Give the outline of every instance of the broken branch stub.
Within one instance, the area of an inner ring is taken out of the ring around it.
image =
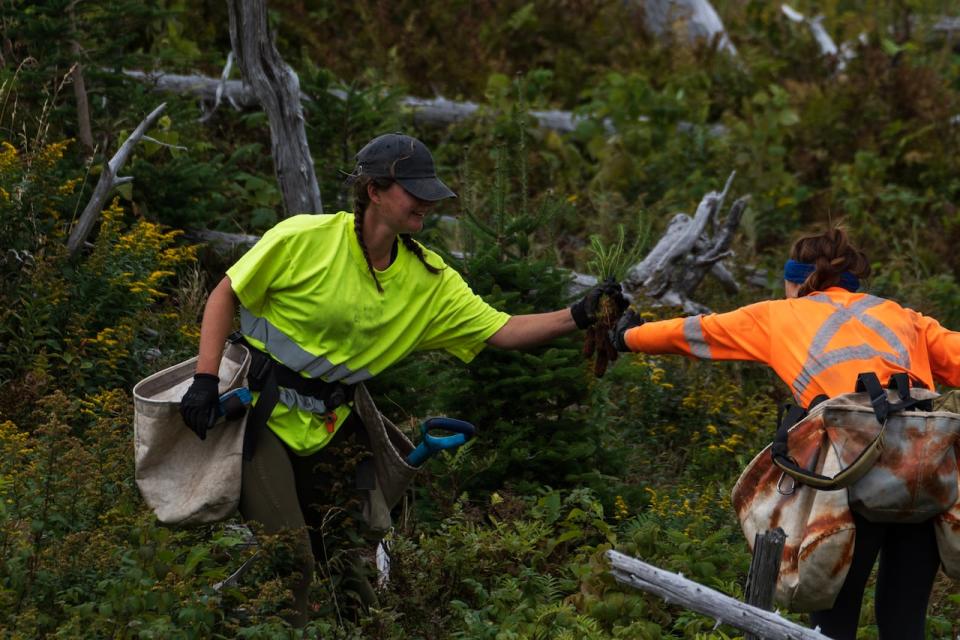
[[[74,256],[86,240],[93,228],[103,209],[107,199],[114,188],[120,185],[132,181],[132,177],[118,177],[117,174],[126,162],[131,154],[135,145],[143,138],[146,132],[156,121],[167,105],[163,103],[147,116],[121,146],[115,155],[104,165],[99,179],[90,200],[70,233],[67,243],[68,252]]]
[[[723,224],[718,224],[717,215],[722,206],[734,175],[732,173],[721,193],[711,192],[703,197],[693,217],[683,213],[675,214],[662,237],[644,259],[629,270],[622,284],[627,293],[634,297],[641,295],[651,299],[658,305],[682,307],[687,314],[704,313],[710,311],[707,307],[692,300],[691,296],[707,274],[714,275],[727,292],[736,292],[739,288],[731,273],[721,261],[731,254],[730,247],[748,201],[748,197],[739,198],[732,206]]]

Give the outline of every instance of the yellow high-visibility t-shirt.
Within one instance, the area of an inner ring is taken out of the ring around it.
[[[299,215],[283,221],[268,231],[256,245],[226,272],[241,304],[241,330],[249,341],[303,376],[351,384],[371,378],[415,350],[443,349],[467,363],[483,349],[486,341],[506,323],[510,315],[496,310],[471,291],[460,275],[431,250],[422,248],[427,261],[441,271],[434,275],[399,241],[396,258],[385,270],[376,272],[384,293],[377,290],[354,231],[354,214],[343,212],[332,215]],[[337,429],[350,412],[349,406],[318,408],[315,399],[281,388],[281,397],[267,425],[296,453],[308,456],[328,443],[332,435],[325,426],[323,411],[335,410]]]

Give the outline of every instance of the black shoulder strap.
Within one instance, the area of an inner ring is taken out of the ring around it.
[[[802,407],[788,403],[784,403],[778,407],[777,430],[771,448],[771,453],[775,460],[777,457],[789,458],[788,448],[788,431],[808,414]]]
[[[883,424],[892,409],[885,392],[879,381],[877,375],[873,372],[863,372],[858,375],[855,390],[857,392],[864,392],[868,393],[875,416],[879,423]]]
[[[881,421],[883,426],[875,439],[857,457],[850,465],[832,477],[825,476],[799,466],[789,454],[788,437],[788,430],[808,415],[815,406],[829,398],[822,394],[813,399],[807,411],[797,406],[786,405],[778,414],[778,426],[776,435],[771,447],[771,455],[774,464],[786,474],[803,483],[821,490],[837,490],[846,488],[862,477],[873,465],[882,451],[885,422]],[[885,403],[886,397],[874,374],[874,380]],[[866,384],[872,387],[873,383],[868,380]]]

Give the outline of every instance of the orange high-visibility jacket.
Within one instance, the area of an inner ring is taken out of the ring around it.
[[[932,389],[935,380],[951,386],[960,386],[960,333],[946,330],[936,320],[882,298],[834,287],[804,297],[760,302],[730,312],[651,322],[629,330],[624,337],[630,350],[652,354],[675,353],[703,359],[759,361],[768,364],[790,388],[799,405],[806,407],[820,393],[832,397],[853,391],[859,372],[873,371],[884,384],[892,374],[903,372]]]

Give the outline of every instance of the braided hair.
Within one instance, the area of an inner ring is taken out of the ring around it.
[[[791,259],[804,263],[813,264],[815,269],[800,286],[798,296],[804,296],[815,291],[822,291],[827,288],[838,284],[843,273],[848,272],[859,278],[864,278],[870,275],[870,266],[865,254],[851,244],[846,232],[842,227],[837,226],[823,233],[801,237],[794,243],[790,253]]]
[[[355,220],[354,229],[370,274],[376,285],[378,292],[383,293],[383,289],[377,277],[363,237],[363,222],[366,210],[370,203],[368,191],[368,185],[372,185],[378,190],[385,190],[393,184],[394,180],[389,178],[379,178],[362,175],[353,182],[353,199]],[[439,274],[440,270],[427,262],[422,246],[407,233],[399,234],[400,240],[409,251],[414,254],[429,272],[433,274]]]

